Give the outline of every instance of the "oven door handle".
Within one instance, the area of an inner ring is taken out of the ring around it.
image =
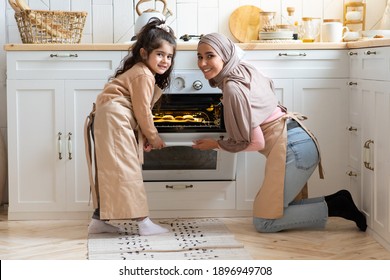
[[[193,147],[191,146],[195,144],[191,141],[185,141],[179,142],[173,141],[175,142],[165,142],[167,148],[168,147],[178,146],[182,146]]]

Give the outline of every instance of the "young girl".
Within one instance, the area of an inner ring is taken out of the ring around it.
[[[165,147],[165,143],[160,137],[154,124],[151,110],[156,101],[160,98],[162,91],[170,85],[170,75],[172,71],[176,48],[175,36],[171,28],[162,21],[156,18],[149,22],[137,35],[137,40],[131,48],[129,55],[125,58],[121,67],[117,69],[115,74],[105,86],[103,90],[96,99],[96,109],[92,112],[86,125],[87,158],[90,164],[92,152],[88,154],[90,139],[94,139],[95,171],[95,180],[93,180],[90,166],[90,180],[95,211],[88,228],[89,233],[116,232],[122,230],[106,222],[116,219],[129,219],[137,221],[140,235],[151,235],[164,233],[168,230],[152,222],[148,217],[149,213],[147,199],[142,176],[143,151],[148,151]]]

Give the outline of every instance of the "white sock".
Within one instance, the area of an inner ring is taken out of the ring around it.
[[[150,217],[146,217],[144,220],[140,221],[137,222],[139,229],[139,234],[142,236],[151,235],[155,235],[169,232],[169,230],[154,223],[148,218]]]
[[[104,221],[96,219],[92,219],[88,226],[88,233],[94,234],[99,233],[112,233],[119,232],[122,230],[119,228],[109,224]]]

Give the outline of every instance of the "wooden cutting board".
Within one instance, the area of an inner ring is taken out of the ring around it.
[[[230,31],[235,38],[240,42],[250,42],[253,40],[258,40],[259,24],[261,22],[259,21],[261,9],[255,6],[251,5],[245,5],[247,6],[242,6],[238,8],[230,15],[229,22],[229,27]]]

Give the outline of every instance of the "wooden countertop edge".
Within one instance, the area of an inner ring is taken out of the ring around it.
[[[352,42],[330,43],[326,43],[322,42],[318,43],[238,43],[238,46],[245,50],[304,50],[302,49],[311,50],[349,49],[358,48],[375,47],[390,46],[390,39],[374,39],[370,40],[365,40]],[[131,43],[122,43],[120,44],[5,44],[3,48],[6,51],[127,51],[131,45]],[[191,51],[196,50],[197,46],[196,42],[191,43],[178,43],[177,50]]]

